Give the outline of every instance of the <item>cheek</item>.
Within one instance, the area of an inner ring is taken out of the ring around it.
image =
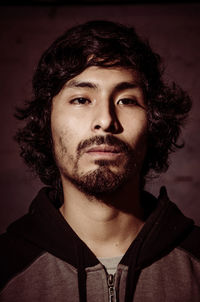
[[[71,131],[73,122],[72,120],[71,122],[72,118],[68,117],[64,111],[59,110],[55,110],[52,112],[51,119],[51,127],[52,135],[54,143],[59,143],[62,138],[63,140],[64,136],[66,140],[67,135],[69,138]]]
[[[69,145],[70,147],[69,140],[69,132],[68,127],[61,118],[57,119],[55,115],[52,115],[51,122],[52,139],[53,139],[54,152],[57,159],[61,159],[68,151],[69,153]]]
[[[126,135],[126,139],[128,139],[129,143],[130,144],[134,147],[139,144],[141,143],[142,144],[146,142],[147,129],[148,125],[146,117],[142,115],[141,118],[137,118],[127,119],[126,120],[124,124],[124,128]]]
[[[68,160],[68,165],[70,165],[70,161],[74,161],[76,159],[77,153],[77,147],[80,142],[80,141],[84,139],[84,134],[86,131],[86,124],[85,126],[81,123],[79,123],[80,119],[76,119],[78,118],[72,116],[70,117],[63,114],[63,115],[59,114],[59,119],[54,115],[52,115],[52,123],[51,125],[53,142],[54,144],[54,152],[57,159],[57,160],[62,161],[67,163]]]

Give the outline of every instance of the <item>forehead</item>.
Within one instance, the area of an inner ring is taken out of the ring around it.
[[[141,86],[141,82],[140,75],[137,71],[132,70],[121,67],[105,67],[91,66],[86,69],[81,73],[75,77],[69,80],[65,85],[66,89],[67,87],[69,88],[80,87],[82,82],[83,83],[91,83],[91,88],[99,88],[102,86],[106,88],[106,87],[110,87],[115,86],[120,83],[130,83],[136,86]]]

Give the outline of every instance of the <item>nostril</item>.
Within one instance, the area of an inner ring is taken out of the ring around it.
[[[97,129],[97,130],[101,128],[100,125],[95,125],[95,127],[93,128]]]
[[[115,132],[116,132],[118,127],[113,123],[112,123],[109,128],[110,131],[114,133]]]

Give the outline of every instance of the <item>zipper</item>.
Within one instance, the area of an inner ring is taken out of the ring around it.
[[[116,291],[114,283],[115,279],[115,275],[109,274],[108,273],[107,280],[108,286],[109,302],[117,302],[116,295]]]

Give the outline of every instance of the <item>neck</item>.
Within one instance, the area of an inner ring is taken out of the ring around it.
[[[119,191],[112,194],[96,197],[87,195],[82,192],[70,182],[67,180],[63,180],[64,203],[60,210],[65,219],[76,233],[81,238],[97,257],[114,257],[123,255],[137,235],[144,223],[142,209],[140,205],[140,196],[139,187],[130,182]]]

